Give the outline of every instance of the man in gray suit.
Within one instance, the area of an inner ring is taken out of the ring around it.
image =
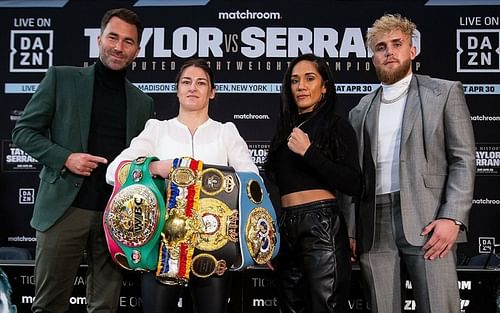
[[[84,68],[64,66],[50,67],[13,130],[13,140],[15,144],[38,160],[43,166],[40,176],[40,183],[31,224],[36,230],[37,243],[35,261],[35,299],[32,306],[33,312],[67,312],[75,277],[85,251],[88,265],[86,284],[87,312],[116,312],[122,280],[121,272],[113,263],[108,252],[102,225],[103,211],[112,190],[105,182],[106,164],[117,156],[144,127],[146,121],[153,116],[153,100],[130,83],[125,77],[127,68],[138,54],[142,28],[139,18],[134,12],[126,9],[114,9],[106,12],[101,21],[101,33],[98,38],[99,58],[95,65]]]
[[[449,313],[460,312],[460,305],[456,271],[455,242],[464,240],[472,201],[475,172],[475,146],[470,118],[461,83],[433,78],[412,73],[412,61],[416,55],[416,47],[411,43],[416,25],[400,15],[387,14],[377,20],[367,34],[367,43],[373,52],[372,61],[382,86],[362,99],[350,113],[349,118],[356,132],[360,149],[360,160],[363,171],[364,189],[357,212],[355,241],[352,245],[357,245],[362,273],[369,287],[372,312],[395,313],[402,311],[401,289],[404,284],[403,267],[411,280],[416,303],[417,312]]]

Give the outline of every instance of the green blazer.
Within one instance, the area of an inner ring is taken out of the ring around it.
[[[12,135],[13,143],[38,160],[43,166],[40,176],[40,183],[31,222],[31,226],[37,230],[44,231],[51,227],[65,212],[71,205],[80,190],[84,177],[68,172],[64,165],[67,158],[72,152],[88,152],[87,144],[89,132],[93,97],[94,75],[94,65],[86,68],[64,66],[50,67],[44,78],[26,106],[23,114],[14,127]],[[126,133],[127,147],[133,138],[143,130],[146,121],[154,115],[153,99],[141,91],[126,80],[125,87],[127,103]]]

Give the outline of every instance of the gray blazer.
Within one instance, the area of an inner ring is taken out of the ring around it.
[[[475,174],[475,144],[472,126],[461,83],[433,78],[414,74],[411,83],[402,123],[400,157],[400,189],[402,222],[406,239],[411,245],[422,246],[428,238],[420,235],[424,227],[437,218],[448,218],[460,221],[467,227],[469,213],[472,203]],[[361,99],[358,105],[349,112],[349,119],[356,133],[359,145],[360,161],[363,172],[363,191],[356,217],[356,231],[357,245],[361,252],[370,251],[374,241],[375,191],[375,161],[377,157],[377,140],[378,116],[381,92],[380,88]],[[350,235],[354,237],[354,218],[347,217],[350,222]],[[465,234],[461,234],[458,241],[465,241]]]

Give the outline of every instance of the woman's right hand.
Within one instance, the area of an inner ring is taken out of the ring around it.
[[[311,144],[310,140],[307,133],[304,132],[304,131],[297,127],[295,127],[292,131],[288,137],[288,142],[287,144],[290,150],[299,155],[304,156],[305,153]]]
[[[153,176],[159,176],[163,178],[167,178],[169,176],[172,165],[172,159],[166,159],[168,160],[164,160],[154,161],[150,163],[149,168],[150,174]]]

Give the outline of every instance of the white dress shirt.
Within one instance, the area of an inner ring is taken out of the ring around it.
[[[155,156],[162,160],[188,156],[208,164],[227,166],[231,166],[237,171],[259,173],[258,169],[252,161],[247,145],[239,133],[235,125],[231,122],[223,123],[209,119],[197,128],[193,136],[187,126],[179,122],[176,118],[166,120],[149,119],[144,130],[132,140],[130,146],[119,154],[109,165],[106,174],[106,179],[109,184],[114,184],[114,174],[118,165],[124,160],[132,160],[140,156]]]
[[[399,81],[391,85],[382,85],[384,99],[395,99],[395,101],[387,103],[382,100],[379,113],[377,154],[376,195],[400,191],[400,175],[399,170],[400,160],[399,156],[400,152],[401,132],[402,123],[407,97],[407,92],[413,75],[409,75]]]

